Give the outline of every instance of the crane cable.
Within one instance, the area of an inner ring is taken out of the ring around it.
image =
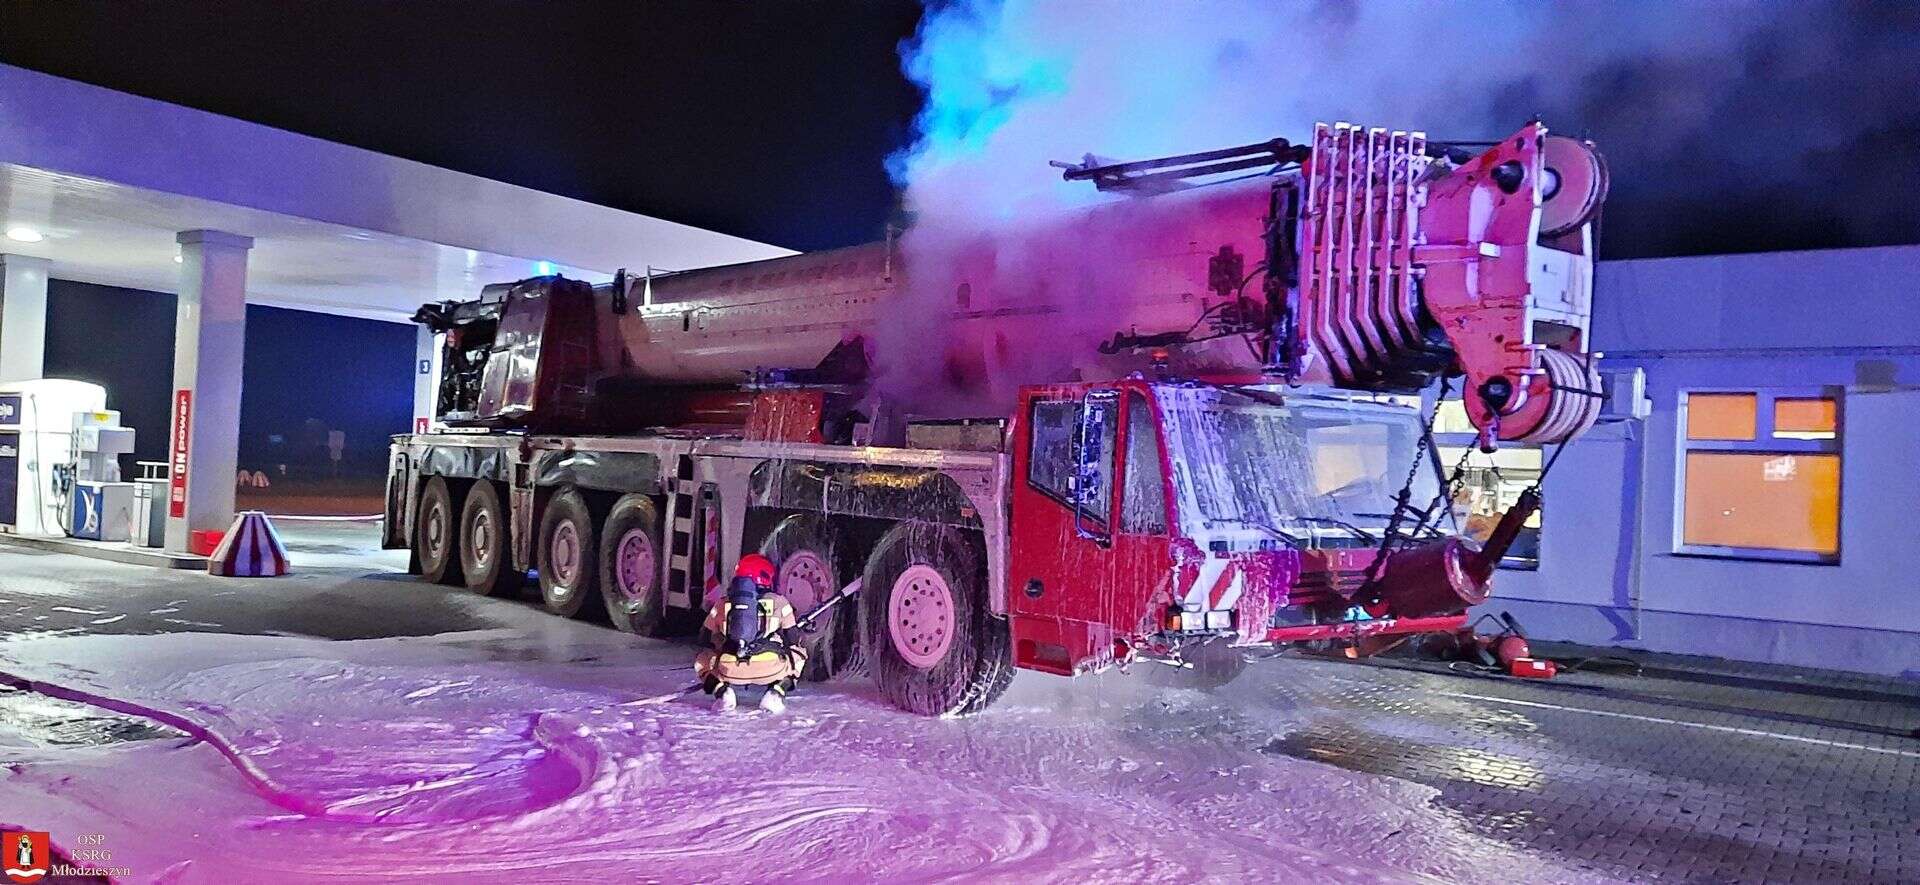
[[[1424,509],[1416,510],[1411,503],[1413,487],[1423,462],[1431,455],[1437,460],[1437,448],[1433,444],[1433,431],[1441,404],[1445,402],[1451,387],[1451,380],[1443,376],[1433,410],[1427,417],[1406,478],[1396,496],[1396,504],[1382,532],[1379,550],[1368,566],[1361,586],[1364,590],[1375,586],[1382,567],[1395,546],[1406,540],[1417,538],[1443,500],[1449,500],[1463,478],[1472,449],[1468,448],[1450,475],[1444,478],[1433,499]],[[1419,517],[1412,531],[1403,533],[1399,529],[1406,516],[1417,513]]]
[[[1433,411],[1428,417],[1405,482],[1396,496],[1396,506],[1382,534],[1381,545],[1374,560],[1369,563],[1362,585],[1363,590],[1375,584],[1387,558],[1398,543],[1419,538],[1442,501],[1449,501],[1463,479],[1474,448],[1468,445],[1451,474],[1445,478],[1433,499],[1425,509],[1414,510],[1410,503],[1413,485],[1424,457],[1432,453],[1437,465],[1437,447],[1433,443],[1433,431],[1441,404],[1445,402],[1450,391],[1450,379],[1443,377]],[[1545,480],[1559,460],[1571,439],[1561,439],[1547,458],[1539,474],[1522,494],[1540,495]],[[1404,516],[1417,513],[1419,517],[1411,531],[1401,533],[1398,528]],[[1584,365],[1590,377],[1594,356],[1590,351],[1584,354]]]

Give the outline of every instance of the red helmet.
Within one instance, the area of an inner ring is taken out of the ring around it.
[[[767,557],[757,553],[750,553],[741,557],[736,568],[735,577],[750,577],[761,589],[771,589],[774,583],[776,568]]]

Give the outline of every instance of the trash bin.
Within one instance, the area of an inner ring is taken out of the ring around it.
[[[189,535],[189,553],[199,556],[211,556],[224,538],[227,530],[221,529],[214,530],[192,530]]]
[[[132,543],[136,546],[154,548],[163,547],[168,496],[167,464],[163,462],[137,462],[142,476],[135,481],[132,535]]]

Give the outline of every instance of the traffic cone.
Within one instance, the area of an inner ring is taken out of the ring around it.
[[[208,572],[214,576],[265,577],[287,575],[290,570],[288,554],[265,513],[258,511],[247,511],[238,514],[225,536],[208,559]]]

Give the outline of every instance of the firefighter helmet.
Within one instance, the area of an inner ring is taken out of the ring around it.
[[[750,577],[760,589],[769,589],[773,587],[776,571],[772,562],[766,557],[756,552],[741,557],[736,568],[736,577]]]

